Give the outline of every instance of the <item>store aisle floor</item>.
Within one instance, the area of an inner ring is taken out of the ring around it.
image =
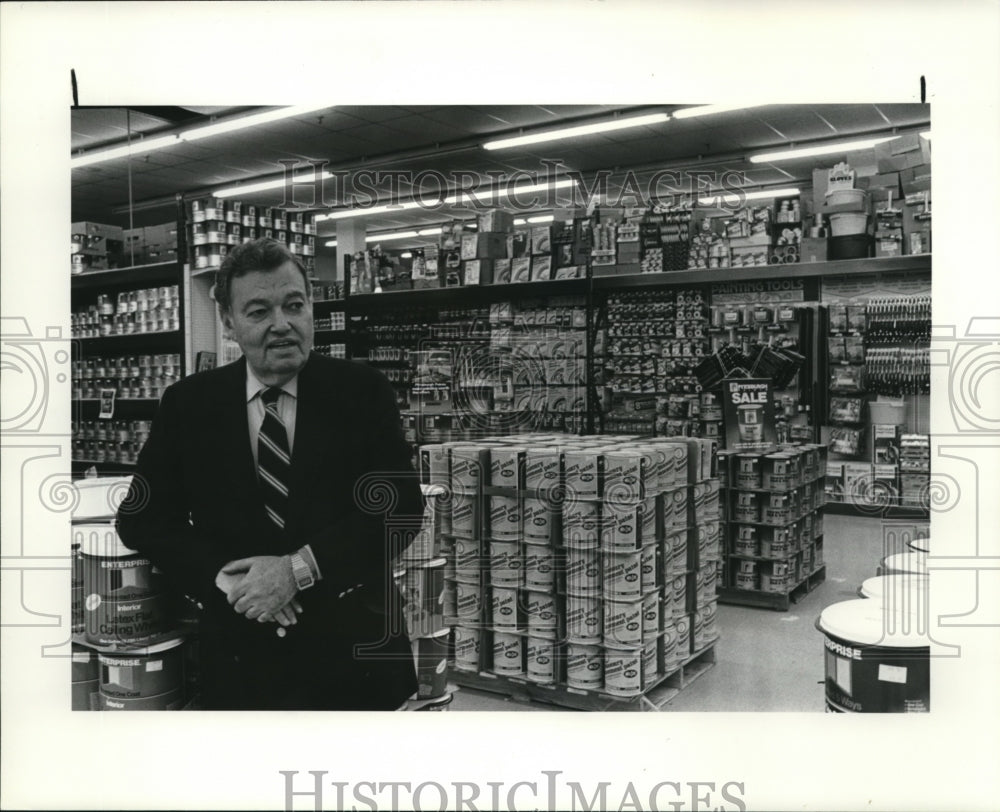
[[[684,712],[715,711],[771,711],[824,712],[822,636],[813,624],[826,605],[857,597],[857,589],[866,578],[873,576],[884,554],[880,519],[827,515],[824,519],[824,556],[827,568],[826,581],[786,612],[719,604],[718,623],[721,636],[716,645],[716,665],[678,694],[663,710]],[[546,705],[516,703],[494,694],[463,688],[457,692],[450,708],[455,711],[559,711],[564,709]]]

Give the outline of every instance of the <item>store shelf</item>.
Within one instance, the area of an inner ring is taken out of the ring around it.
[[[192,278],[195,278],[212,276],[219,271],[219,266],[210,266],[210,267],[191,269],[188,275]]]
[[[160,332],[140,333],[89,338],[73,338],[72,342],[79,345],[83,355],[132,351],[153,350],[170,346],[176,347],[181,344],[183,337],[183,332],[178,330]]]
[[[603,290],[651,287],[667,285],[686,285],[747,280],[869,275],[885,273],[927,271],[931,269],[931,254],[909,256],[830,261],[826,262],[755,266],[743,268],[724,268],[623,275],[599,276],[593,278],[594,289]]]
[[[115,397],[115,403],[118,404],[124,403],[147,404],[158,403],[160,399],[158,398],[121,398]],[[96,403],[100,402],[101,398],[94,397],[96,398],[73,398],[72,403]]]
[[[349,307],[367,312],[384,306],[398,307],[402,306],[419,307],[459,307],[518,299],[540,297],[586,295],[590,280],[583,278],[558,280],[491,285],[477,285],[411,290],[391,291],[375,294],[352,294],[347,299]]]
[[[133,287],[138,289],[144,286],[174,284],[178,281],[179,264],[176,260],[168,262],[89,272],[71,275],[71,287],[72,291],[98,289],[122,286]]]

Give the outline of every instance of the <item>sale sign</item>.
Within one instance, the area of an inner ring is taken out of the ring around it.
[[[723,407],[727,449],[739,451],[749,451],[762,450],[775,444],[777,439],[773,404],[770,381],[766,379],[740,379],[723,381]]]

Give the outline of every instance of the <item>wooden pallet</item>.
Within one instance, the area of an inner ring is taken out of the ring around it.
[[[766,608],[783,611],[788,611],[792,603],[796,603],[825,581],[825,565],[823,565],[801,581],[792,589],[784,593],[774,593],[755,590],[744,590],[731,587],[725,587],[718,589],[717,596],[720,603]]]
[[[715,665],[715,649],[717,639],[701,651],[685,660],[680,667],[670,674],[662,677],[642,694],[634,697],[617,697],[599,692],[575,689],[564,685],[543,685],[516,678],[498,676],[487,672],[471,672],[452,670],[450,680],[459,686],[496,694],[523,704],[535,702],[574,710],[591,711],[660,711],[688,685]]]

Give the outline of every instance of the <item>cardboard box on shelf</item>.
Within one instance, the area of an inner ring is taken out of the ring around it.
[[[509,232],[513,230],[514,224],[513,225],[514,218],[512,214],[500,209],[496,209],[485,212],[478,217],[478,227],[481,233],[494,232]]]
[[[507,236],[507,256],[511,258],[522,258],[530,256],[530,236],[527,232],[523,231],[516,231]]]
[[[500,233],[471,233],[461,235],[461,256],[462,260],[503,258],[507,256],[507,235]]]
[[[531,255],[547,255],[551,253],[551,230],[549,226],[535,226],[531,228]]]
[[[466,285],[481,285],[492,284],[493,278],[493,259],[474,259],[463,261],[463,283]]]
[[[531,281],[531,269],[532,261],[530,257],[521,257],[512,259],[510,273],[510,281],[514,283]]]
[[[923,164],[914,166],[900,172],[900,177],[903,195],[908,195],[924,191],[929,191],[931,188],[931,168],[929,164]]]
[[[800,243],[800,262],[823,262],[827,261],[827,238],[819,238],[803,237]]]

